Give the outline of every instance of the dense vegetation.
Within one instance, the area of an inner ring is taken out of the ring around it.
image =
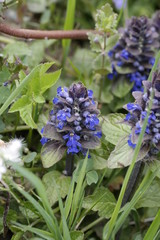
[[[160,2],[156,0],[117,1],[75,0],[62,1],[58,0],[1,0],[0,5],[0,50],[0,177],[0,239],[23,240],[84,240],[110,240],[125,240],[129,239],[138,240],[160,240],[160,190],[160,60]],[[73,30],[67,39],[65,30]],[[58,34],[51,30],[61,30]]]

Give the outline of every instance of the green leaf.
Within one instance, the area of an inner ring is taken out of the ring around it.
[[[84,240],[84,233],[81,231],[71,231],[71,240]]]
[[[119,34],[118,33],[116,34],[109,36],[111,37],[106,38],[106,49],[104,50],[108,51],[114,47],[118,41],[119,39]]]
[[[94,170],[90,171],[89,171],[86,176],[87,184],[90,185],[93,183],[95,183],[95,185],[98,181],[98,175],[96,171]]]
[[[21,212],[24,217],[25,215],[25,218],[34,219],[36,219],[40,217],[40,215],[35,209],[32,204],[28,201],[28,202],[26,201],[24,202],[23,203],[24,206],[20,206],[19,209]]]
[[[102,122],[103,120],[102,127],[102,132],[104,133],[105,137],[106,140],[111,143],[115,145],[118,143],[119,139],[128,135],[128,137],[131,132],[130,128],[131,127],[125,124],[122,124],[123,120],[124,122],[125,115],[123,114],[116,113],[114,114],[110,114],[106,117],[103,117]]]
[[[37,153],[35,152],[30,152],[30,153],[25,156],[24,156],[23,160],[25,163],[29,163],[33,161],[37,155]]]
[[[30,49],[26,43],[18,41],[15,41],[17,42],[7,44],[5,48],[4,49],[3,53],[5,57],[10,56],[8,57],[17,56],[25,56],[27,55],[31,57],[32,53]]]
[[[41,93],[45,93],[44,92],[55,84],[59,78],[61,73],[61,70],[58,70],[52,73],[43,74],[41,78],[40,85]]]
[[[44,0],[28,0],[27,2],[27,6],[29,10],[30,11],[34,13],[43,13],[45,11],[46,5],[46,1]]]
[[[110,155],[108,159],[108,167],[111,168],[120,168],[125,167],[130,165],[133,158],[134,153],[134,149],[128,145],[128,138],[126,137],[121,139],[120,139],[114,150]],[[148,147],[142,147],[139,153],[138,157],[136,161],[138,161],[144,158],[147,153],[149,149]]]
[[[102,46],[104,43],[104,37],[101,35],[90,32],[87,34],[88,36],[89,41],[90,39],[90,43],[92,51],[99,53],[103,52],[102,51]]]
[[[34,129],[35,128],[37,128],[37,126],[34,121],[32,117],[32,104],[30,104],[24,107],[25,108],[20,109],[20,115],[23,121],[30,127]]]
[[[11,107],[9,111],[11,114],[11,112],[15,112],[20,110],[24,108],[25,107],[26,107],[31,104],[31,101],[27,95],[24,95],[14,103]]]
[[[99,170],[103,169],[107,167],[107,160],[105,160],[108,158],[109,154],[107,156],[106,154],[106,159],[102,158],[102,157],[99,156],[92,153],[91,154],[91,158],[93,161],[93,169],[98,170]]]
[[[3,66],[1,71],[0,72],[0,84],[1,84],[7,81],[9,78],[11,74],[10,73],[7,66]]]
[[[55,182],[56,184],[58,189],[59,195],[59,197],[63,198],[66,197],[67,193],[68,193],[71,181],[71,178],[64,175],[57,171],[50,171],[50,172],[44,175],[42,180],[45,186],[46,190],[47,197],[51,206],[58,201],[58,196],[57,189],[55,187]]]
[[[153,159],[150,163],[149,161],[149,167],[152,172],[156,172],[156,176],[159,178],[160,178],[160,161],[158,160]]]
[[[135,207],[137,208],[146,207],[150,208],[157,207],[159,208],[160,206],[160,191],[157,190],[160,188],[160,183],[158,178],[154,179],[154,180],[150,186],[147,190],[139,200],[136,205]]]
[[[37,66],[32,70],[30,74],[26,76],[20,84],[11,94],[7,99],[3,106],[0,109],[0,115],[3,114],[3,113],[7,108],[13,101],[15,98],[19,96],[22,90],[24,90],[24,88],[27,88],[27,84],[28,85],[30,81],[32,81],[39,70],[40,69],[42,65],[39,65]]]
[[[1,117],[0,118],[0,131],[3,131],[5,129],[5,125]]]
[[[61,71],[59,70],[55,72],[51,73],[46,73],[53,64],[53,62],[50,63],[40,64],[33,69],[29,75],[25,77],[25,76],[22,71],[21,74],[21,81],[18,87],[13,91],[4,104],[1,108],[0,110],[0,114],[2,114],[12,102],[14,99],[18,97],[21,92],[22,92],[22,94],[21,98],[16,101],[11,108],[10,111],[11,112],[19,111],[21,117],[26,124],[32,128],[37,128],[37,127],[32,117],[32,105],[36,103],[35,102],[39,103],[43,103],[45,100],[43,96],[42,95],[46,90],[55,84],[59,77]]]
[[[1,86],[0,89],[0,104],[2,104],[7,100],[10,95],[11,94],[9,89],[7,87],[3,86]]]
[[[45,144],[42,148],[41,153],[42,165],[43,163],[44,168],[48,168],[52,166],[60,160],[63,156],[66,149],[67,148],[63,146],[63,145],[55,143],[54,141],[49,141],[49,142]]]
[[[122,98],[132,89],[133,85],[133,84],[130,83],[128,79],[126,79],[123,77],[119,77],[113,84],[112,88],[112,92],[116,97],[121,98]]]
[[[113,10],[110,5],[110,4],[107,3],[107,4],[103,6],[100,10],[97,10],[96,19],[96,29],[98,30],[112,34],[116,33],[117,32],[116,28],[117,24],[117,14],[113,12]]]
[[[92,66],[95,72],[100,74],[102,75],[106,75],[107,73],[112,71],[112,70],[109,57],[108,58],[107,51],[105,54],[106,56],[103,60],[102,54],[99,54],[94,60],[93,58],[93,62]],[[105,67],[102,67],[103,66]]]
[[[100,188],[96,190],[93,194],[93,195],[86,196],[83,203],[83,207],[86,209],[91,209],[91,207],[93,211],[98,211],[99,216],[107,218],[109,218],[112,214],[114,210],[116,203],[115,197],[114,196],[107,188],[101,187]]]

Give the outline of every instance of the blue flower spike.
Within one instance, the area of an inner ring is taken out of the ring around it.
[[[69,88],[61,86],[57,88],[57,96],[53,100],[53,108],[50,112],[50,116],[48,122],[41,132],[42,136],[41,142],[44,147],[51,146],[56,146],[56,149],[62,148],[67,150],[67,154],[72,156],[76,154],[83,153],[81,154],[86,155],[89,149],[94,149],[100,146],[100,139],[102,136],[101,129],[99,125],[99,118],[98,120],[99,111],[97,108],[97,104],[93,98],[93,91],[88,89],[81,83],[73,83]],[[61,158],[63,157],[61,153]],[[45,153],[47,154],[47,150]]]
[[[153,77],[152,82],[147,81],[143,81],[143,85],[145,90],[145,94],[140,94],[140,92],[134,92],[133,95],[135,99],[135,103],[128,103],[125,107],[128,111],[129,112],[126,116],[124,120],[124,123],[130,124],[131,128],[131,133],[128,138],[128,144],[131,148],[135,148],[138,141],[138,138],[142,130],[142,127],[145,119],[147,115],[147,111],[152,92],[152,90],[154,94],[152,106],[148,119],[147,127],[146,128],[142,143],[143,151],[143,156],[145,150],[143,149],[146,149],[146,154],[149,154],[150,158],[153,152],[159,153],[160,149],[160,97],[159,99],[160,93],[160,73],[156,72],[153,75]],[[155,150],[157,151],[152,151]]]

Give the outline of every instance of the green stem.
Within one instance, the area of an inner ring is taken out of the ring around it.
[[[86,232],[87,231],[91,228],[99,223],[103,220],[104,220],[104,217],[99,217],[101,218],[97,219],[90,224],[80,230],[83,232]]]
[[[1,131],[0,130],[0,134],[2,134],[14,131],[15,129],[15,127],[9,127],[5,129]],[[16,131],[21,131],[28,130],[31,128],[28,126],[23,125],[25,126],[18,126],[16,129]]]

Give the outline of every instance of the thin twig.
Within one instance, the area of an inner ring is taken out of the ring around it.
[[[87,29],[81,30],[67,30],[69,31],[61,30],[42,30],[24,29],[20,29],[12,27],[4,23],[0,23],[0,32],[12,36],[20,38],[31,39],[79,39],[83,40],[88,39],[88,32],[103,34],[104,33],[94,30]]]

